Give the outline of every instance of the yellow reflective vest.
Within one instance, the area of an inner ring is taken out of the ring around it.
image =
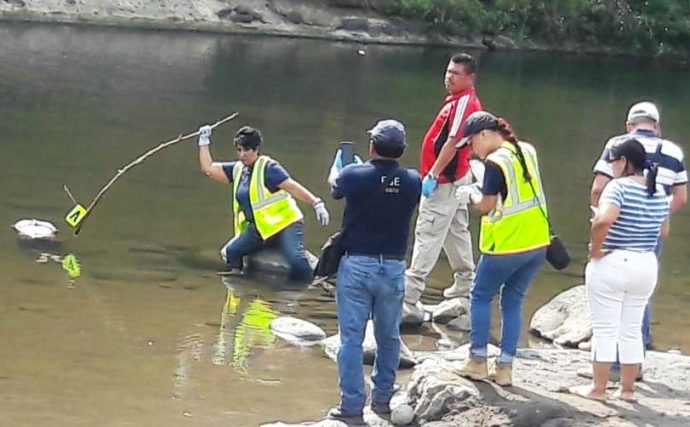
[[[523,178],[523,168],[518,159],[515,146],[508,142],[504,142],[500,148],[489,155],[487,159],[500,167],[505,178],[507,190],[507,195],[504,201],[499,193],[496,207],[481,219],[480,236],[480,251],[485,254],[500,255],[518,253],[549,246],[550,235],[548,222],[546,218],[547,211],[543,188],[539,173],[536,151],[532,145],[519,141],[531,179],[532,185]]]
[[[249,185],[249,192],[251,207],[254,217],[254,222],[259,233],[263,240],[270,238],[295,222],[302,220],[303,216],[294,199],[284,189],[273,193],[268,190],[265,185],[265,170],[269,163],[275,161],[266,156],[259,156],[254,163]],[[237,193],[244,165],[238,161],[234,163],[233,174],[233,191],[234,233],[238,235],[247,227],[248,223],[237,199]]]

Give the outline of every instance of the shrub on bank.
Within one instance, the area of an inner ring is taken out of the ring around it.
[[[646,55],[680,54],[687,56],[690,52],[690,1],[685,0],[508,0],[391,0],[387,7],[389,14],[410,18],[421,18],[428,24],[430,31],[450,35],[467,36],[473,34],[504,34],[521,41],[530,40],[551,43],[572,43],[589,45],[593,48],[608,48]]]

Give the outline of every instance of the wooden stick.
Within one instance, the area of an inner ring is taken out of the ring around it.
[[[142,163],[148,158],[157,152],[163,149],[185,140],[192,138],[199,135],[199,131],[198,131],[185,135],[180,134],[177,138],[163,143],[141,155],[136,159],[119,170],[109,181],[106,185],[101,188],[93,200],[89,205],[84,216],[79,223],[74,232],[75,236],[79,234],[86,220],[106,193],[119,178],[132,168]],[[237,117],[239,113],[235,112],[234,113],[222,119],[211,126],[212,130],[213,129]]]

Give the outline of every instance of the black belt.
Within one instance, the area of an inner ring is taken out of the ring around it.
[[[395,255],[375,253],[362,253],[358,252],[346,251],[345,254],[347,256],[358,256],[374,258],[378,259],[391,260],[400,260],[404,261],[406,259],[405,255]]]

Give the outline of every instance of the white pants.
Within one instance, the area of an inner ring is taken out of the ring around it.
[[[642,363],[644,356],[644,345],[642,340],[641,327],[645,308],[656,286],[658,270],[657,258],[653,252],[638,252],[623,250],[615,250],[602,258],[588,263],[585,272],[587,296],[593,322],[592,360],[596,362],[615,362],[617,357],[622,364],[633,364]]]
[[[455,190],[462,185],[468,185],[472,183],[472,174],[468,172],[463,178],[452,183],[439,184],[437,188],[429,198],[422,197],[415,229],[415,239],[410,267],[406,270],[405,301],[414,305],[420,298],[425,288],[425,281],[435,265],[443,247],[454,274],[454,285],[468,291],[474,277],[474,265],[471,236],[469,230],[469,215],[467,203],[460,203],[455,197]]]

